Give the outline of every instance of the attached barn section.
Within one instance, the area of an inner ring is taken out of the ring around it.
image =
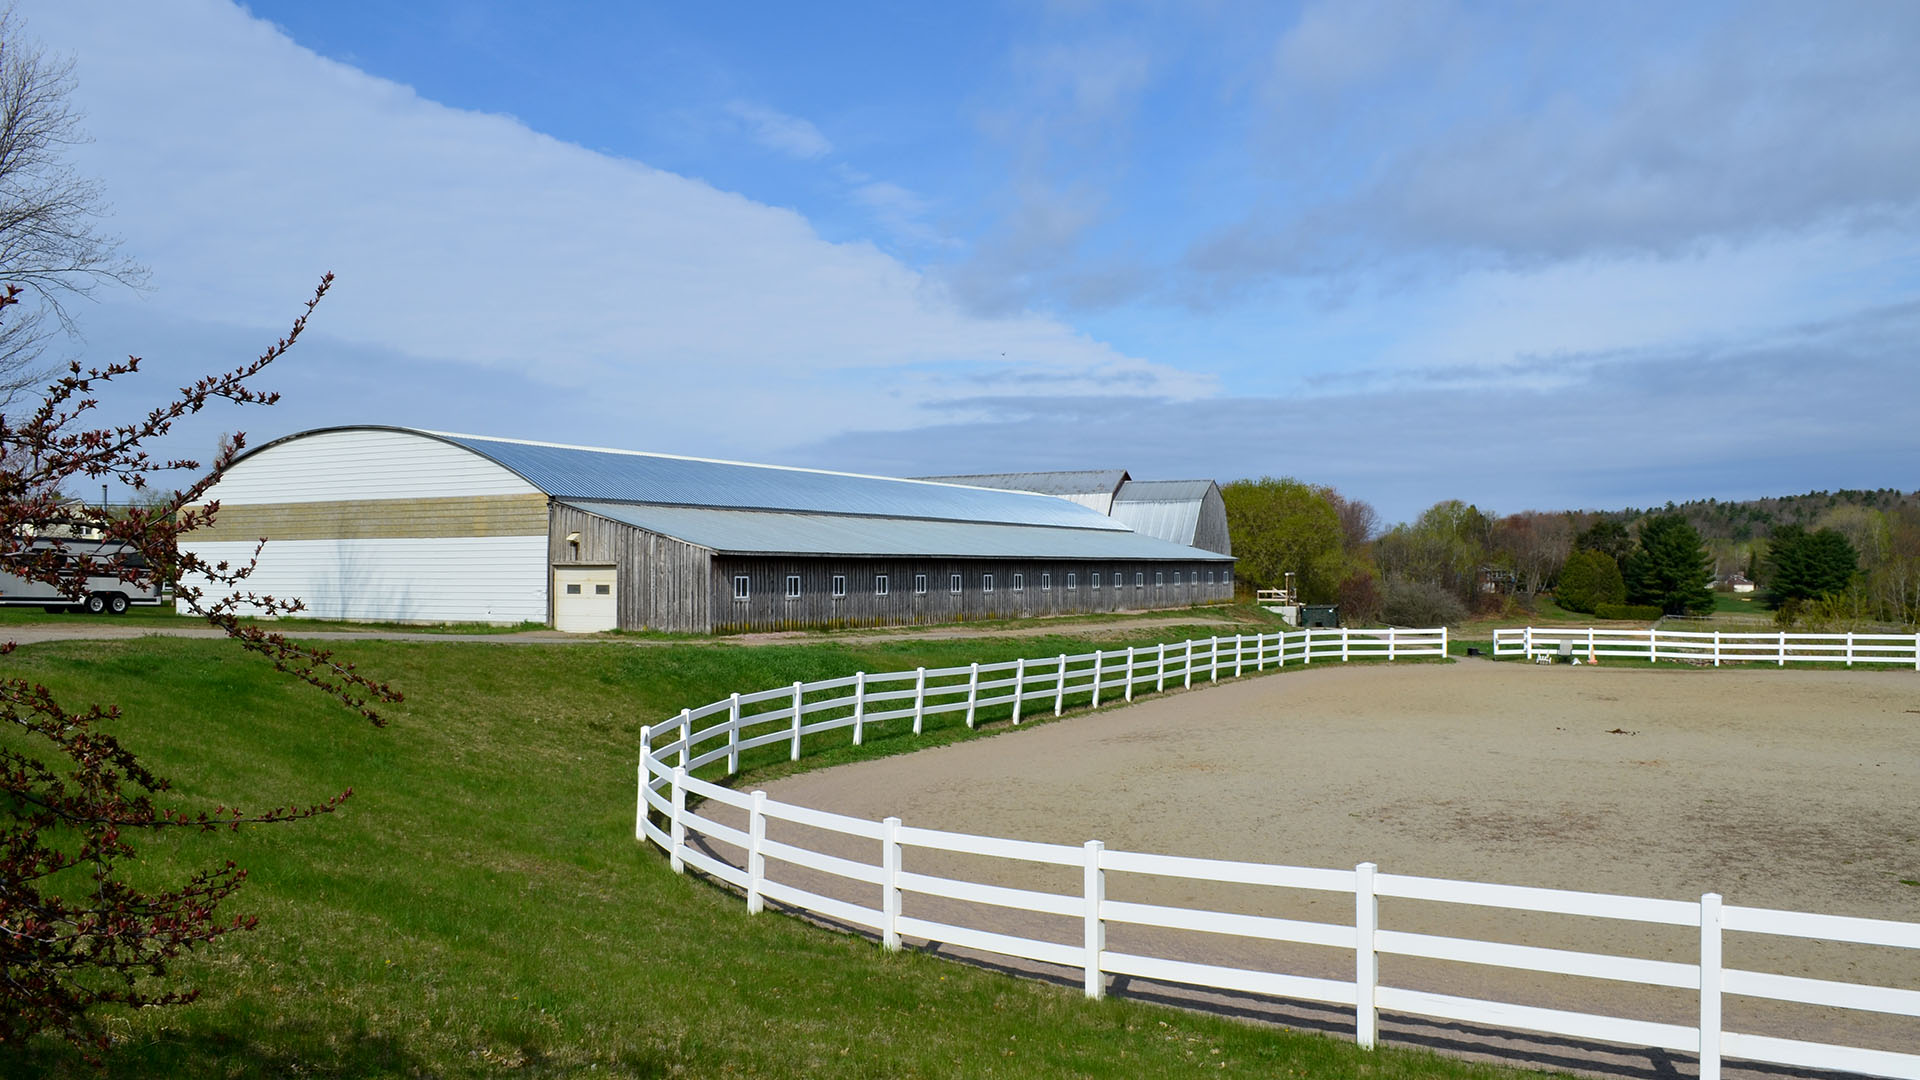
[[[541,623],[568,630],[623,628],[697,632],[919,623],[1188,606],[1232,596],[1232,559],[1217,552],[1159,539],[1082,504],[1038,493],[391,428],[358,427],[317,430],[278,440],[242,457],[209,495],[220,507],[214,524],[185,538],[205,559],[245,562],[266,538],[249,591],[302,600],[310,617],[367,621]]]

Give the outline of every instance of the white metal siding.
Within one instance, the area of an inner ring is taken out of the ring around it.
[[[229,505],[375,499],[406,499],[499,494],[537,494],[541,491],[515,473],[468,449],[423,435],[389,430],[345,430],[301,436],[259,451],[238,462],[207,496]]]
[[[259,566],[243,585],[247,591],[282,598],[300,598],[307,606],[301,617],[364,621],[545,623],[547,619],[547,536],[270,541],[261,553]],[[241,565],[252,555],[252,542],[214,542],[191,545],[209,564],[227,560]]]

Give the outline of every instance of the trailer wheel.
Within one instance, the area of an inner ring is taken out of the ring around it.
[[[116,593],[109,596],[107,602],[108,609],[112,615],[125,615],[130,605],[128,598],[121,594]]]
[[[107,597],[103,594],[95,593],[89,595],[84,602],[84,606],[87,613],[96,615],[104,613],[108,608]]]

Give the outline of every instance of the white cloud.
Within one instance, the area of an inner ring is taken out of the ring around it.
[[[830,154],[834,148],[831,143],[810,121],[746,102],[734,101],[727,106],[728,113],[746,125],[752,135],[763,146],[802,160],[815,160]]]
[[[1920,69],[1911,59],[1920,42],[1920,6],[1896,3],[1836,5],[1761,4],[1652,20],[1634,5],[1507,22],[1469,14],[1437,20],[1435,3],[1382,1],[1311,7],[1276,47],[1279,92],[1269,104],[1290,138],[1277,141],[1279,156],[1365,134],[1336,186],[1308,202],[1271,201],[1193,246],[1189,265],[1226,285],[1264,277],[1346,273],[1425,254],[1520,267],[1617,254],[1689,257],[1700,244],[1736,243],[1837,225],[1858,231],[1913,230],[1920,216]],[[1303,104],[1285,91],[1355,89],[1370,81],[1391,85],[1374,97],[1334,109],[1311,97]]]
[[[78,58],[78,104],[96,141],[76,153],[77,168],[104,181],[129,252],[152,266],[153,303],[178,320],[275,327],[327,269],[340,279],[314,330],[359,350],[510,373],[600,412],[624,410],[629,443],[661,445],[650,433],[730,441],[743,453],[761,453],[845,424],[910,428],[948,396],[978,396],[981,378],[1019,394],[1037,378],[1053,392],[1097,392],[1116,385],[1184,398],[1212,392],[1213,380],[1126,355],[1047,317],[975,318],[917,272],[865,243],[826,243],[800,214],[747,200],[693,179],[559,142],[508,118],[447,108],[398,85],[317,56],[228,3],[118,4],[107,18],[94,5],[23,4],[32,34]],[[823,147],[798,126],[769,123],[793,152]]]
[[[1443,48],[1451,18],[1450,5],[1434,0],[1324,0],[1307,6],[1275,47],[1275,66],[1278,74],[1288,82],[1323,91],[1339,90],[1389,73],[1410,56],[1427,54]]]

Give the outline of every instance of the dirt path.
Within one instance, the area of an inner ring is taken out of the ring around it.
[[[367,640],[438,642],[470,642],[520,645],[612,644],[639,647],[658,647],[682,645],[740,645],[753,646],[829,643],[865,644],[874,642],[1047,636],[1057,634],[1105,635],[1133,630],[1188,626],[1218,626],[1223,633],[1243,624],[1227,621],[1214,613],[1195,613],[1178,616],[1102,621],[1046,622],[998,627],[952,626],[824,633],[797,631],[759,633],[698,638],[634,638],[593,634],[571,634],[550,630],[489,634],[434,633],[384,629],[352,630],[303,629],[297,621],[278,628],[298,640],[342,641]],[[216,638],[223,635],[207,626],[170,626],[138,621],[121,622],[55,621],[0,626],[0,640],[23,644],[62,640],[120,640],[149,636]]]
[[[1684,900],[1717,890],[1732,904],[1920,922],[1920,759],[1920,675],[1902,672],[1637,670],[1473,664],[1322,669],[1219,686],[994,738],[787,778],[767,788],[773,798],[873,819],[895,814],[911,825],[1067,844],[1100,838],[1108,847],[1327,868],[1372,861],[1388,872]],[[1382,927],[1692,963],[1697,957],[1697,933],[1683,929],[1383,900]],[[1698,1005],[1692,992],[1384,956],[1382,978],[1393,985],[1685,1024]],[[1920,990],[1920,957],[1908,952],[1735,934],[1727,939],[1728,966]],[[1920,1052],[1920,1025],[1911,1020],[1728,997],[1728,1029]],[[1351,923],[1350,898],[1109,874],[1110,898]],[[1351,980],[1351,951],[1258,946],[1235,938],[1110,927],[1109,949],[1140,952],[1163,948],[1210,962]],[[1075,893],[1079,872],[910,851],[904,868],[923,873],[965,872],[1002,884]],[[982,926],[991,918],[1037,937],[1077,943],[1078,923],[909,896],[906,913]],[[1608,1051],[1592,1047],[1561,1064],[1588,1068]],[[790,829],[792,839],[818,843],[821,833]],[[844,856],[874,860],[856,844]]]

